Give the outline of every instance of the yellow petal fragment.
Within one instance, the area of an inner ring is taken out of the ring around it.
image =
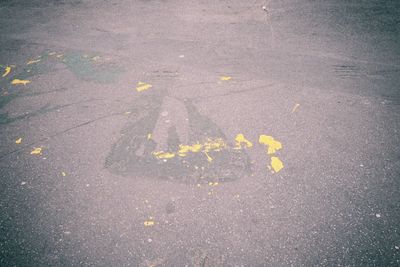
[[[8,65],[5,69],[5,71],[3,75],[2,76],[2,77],[6,77],[11,71],[11,67],[9,66]]]
[[[235,149],[240,149],[242,148],[242,144],[244,144],[244,147],[249,148],[251,148],[253,146],[252,142],[251,142],[245,138],[243,134],[238,134],[235,139],[236,143]]]
[[[66,173],[65,172],[61,172],[61,174],[64,178],[66,175]]]
[[[139,82],[137,87],[136,88],[137,91],[140,92],[144,91],[152,87],[152,85],[147,83]]]
[[[31,60],[26,63],[26,65],[29,65],[40,62],[41,60],[42,59],[39,59],[35,60]]]
[[[228,76],[221,76],[220,79],[222,81],[228,81],[232,79],[232,77]]]
[[[297,103],[297,105],[296,103],[292,110],[292,113],[294,113],[300,105],[300,104]]]
[[[42,148],[40,147],[36,148],[35,148],[29,153],[32,155],[41,155],[42,151]]]
[[[175,157],[175,154],[173,153],[166,152],[160,151],[156,151],[158,152],[153,152],[153,154],[156,158],[161,159],[169,159]]]
[[[259,139],[259,143],[268,146],[268,154],[272,154],[274,153],[278,150],[282,148],[282,144],[278,141],[276,141],[273,137],[265,135],[260,135]]]
[[[148,227],[149,226],[154,226],[155,222],[152,220],[148,220],[144,221],[144,226]]]
[[[277,157],[271,157],[271,166],[272,168],[276,173],[280,171],[284,166],[281,160]]]
[[[20,138],[16,140],[15,143],[17,144],[21,144],[22,140],[22,138]]]
[[[152,134],[150,132],[147,136],[147,140],[150,140],[152,138]]]
[[[21,85],[19,84],[25,85],[31,82],[32,81],[26,80],[14,79],[11,83],[11,84],[16,85]]]

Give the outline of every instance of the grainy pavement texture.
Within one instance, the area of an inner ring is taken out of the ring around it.
[[[400,90],[400,2],[396,0],[290,0],[272,1],[206,0],[1,0],[0,9],[0,266],[400,266]]]

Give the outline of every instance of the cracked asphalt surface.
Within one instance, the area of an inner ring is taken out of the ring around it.
[[[302,0],[265,1],[123,0],[98,1],[90,0],[4,0],[0,5],[0,266],[400,266],[400,156],[398,147],[400,139],[400,74],[400,2],[393,0],[322,1]]]

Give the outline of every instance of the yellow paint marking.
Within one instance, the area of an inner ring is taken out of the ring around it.
[[[148,227],[149,226],[154,226],[155,222],[152,220],[148,220],[144,221],[144,226]]]
[[[232,77],[228,76],[221,76],[220,79],[222,81],[228,81],[232,79]]]
[[[32,155],[41,155],[42,153],[42,148],[40,147],[36,148],[35,148],[29,153]]]
[[[20,138],[16,140],[15,143],[17,144],[21,144],[22,140],[22,138]]]
[[[297,103],[297,105],[296,103],[292,110],[292,113],[294,113],[300,105],[300,104]]]
[[[249,148],[251,148],[253,146],[252,142],[251,142],[245,138],[243,134],[238,134],[235,139],[236,143],[235,149],[242,149],[242,144],[244,144],[244,147]]]
[[[137,87],[136,88],[137,91],[140,92],[147,90],[152,87],[152,85],[147,83],[139,82]]]
[[[42,59],[39,59],[35,60],[31,60],[26,63],[26,65],[29,65],[40,62],[41,60]]]
[[[190,145],[185,145],[181,144],[179,145],[179,149],[176,153],[172,153],[160,151],[153,152],[152,154],[157,158],[162,159],[166,159],[174,157],[177,155],[181,157],[186,157],[189,152],[194,153],[198,153],[200,152],[205,154],[209,162],[213,162],[213,159],[208,153],[212,151],[222,151],[220,150],[227,147],[227,146],[225,142],[220,138],[218,138],[213,140],[209,139],[202,144],[201,143],[197,143]]]
[[[64,178],[66,175],[66,173],[65,172],[61,172],[61,174]]]
[[[280,171],[284,166],[281,160],[277,157],[271,157],[271,166],[272,168],[275,172],[276,173]]]
[[[207,158],[208,163],[209,162],[212,162],[213,160],[213,158],[209,156],[210,155],[206,152],[204,152]]]
[[[5,71],[3,75],[2,76],[2,77],[6,77],[11,71],[11,67],[9,66],[8,65],[5,69]]]
[[[11,83],[11,84],[16,85],[21,85],[19,84],[25,85],[31,82],[32,81],[26,80],[14,79]]]
[[[150,140],[152,138],[152,134],[150,132],[147,136],[147,140]]]
[[[153,154],[156,158],[161,159],[169,159],[175,157],[175,155],[176,154],[167,152],[159,151],[157,152],[153,152]]]
[[[272,154],[276,152],[276,151],[281,149],[282,148],[282,144],[278,141],[276,141],[273,137],[265,135],[260,135],[259,139],[259,143],[268,146],[268,154]]]

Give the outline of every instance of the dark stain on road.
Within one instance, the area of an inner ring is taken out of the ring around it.
[[[116,174],[132,177],[148,176],[188,184],[200,184],[212,182],[222,182],[233,181],[250,174],[250,158],[244,150],[237,150],[230,148],[218,151],[211,151],[207,154],[214,159],[210,163],[204,153],[189,153],[184,157],[176,157],[165,159],[156,158],[153,153],[159,147],[159,143],[166,143],[166,151],[179,151],[179,144],[183,144],[181,129],[181,125],[174,125],[168,126],[167,133],[165,140],[159,141],[149,138],[149,134],[153,133],[159,125],[159,119],[162,115],[163,104],[169,96],[160,93],[156,95],[145,95],[136,101],[133,111],[130,116],[134,119],[122,130],[120,139],[114,144],[104,166]],[[199,113],[194,103],[189,100],[180,100],[174,99],[182,104],[188,117],[188,144],[204,142],[213,138],[221,138],[226,141],[225,133],[209,118]]]

